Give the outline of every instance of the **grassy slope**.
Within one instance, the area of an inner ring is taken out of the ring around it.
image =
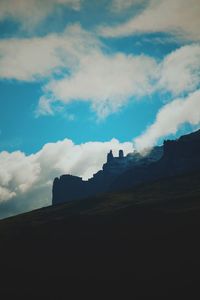
[[[74,292],[81,288],[94,288],[97,294],[104,290],[105,286],[114,286],[114,292],[120,287],[123,291],[129,290],[137,299],[140,295],[149,299],[153,295],[157,295],[161,299],[173,299],[173,295],[178,292],[178,298],[187,292],[191,295],[199,285],[200,249],[199,241],[200,223],[200,173],[196,172],[178,177],[164,179],[120,193],[106,195],[53,207],[46,208],[15,217],[0,221],[1,255],[1,286],[2,291],[17,292],[23,282],[23,292],[37,292],[41,288],[46,291],[46,296],[52,295],[52,286],[55,293],[75,287]]]

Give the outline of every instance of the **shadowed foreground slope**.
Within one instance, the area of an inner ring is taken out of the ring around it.
[[[0,221],[1,257],[0,267],[1,271],[1,293],[15,293],[23,292],[30,296],[35,292],[38,298],[43,293],[43,299],[47,299],[54,294],[56,299],[61,299],[61,294],[69,297],[69,291],[75,293],[89,291],[93,291],[93,299],[97,299],[98,295],[103,292],[109,287],[113,295],[121,290],[122,294],[129,293],[137,299],[146,297],[157,296],[161,299],[180,299],[183,295],[189,297],[198,292],[200,268],[200,186],[199,182],[200,172],[193,172],[181,176],[166,178],[159,181],[136,187],[126,192],[104,195],[90,199],[68,203],[31,212],[26,214]]]

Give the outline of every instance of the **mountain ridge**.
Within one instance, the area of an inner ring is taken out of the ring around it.
[[[107,161],[103,166],[102,170],[98,171],[92,178],[87,181],[83,181],[81,177],[69,175],[64,175],[54,180],[53,187],[53,196],[52,203],[53,205],[73,200],[83,199],[89,197],[99,194],[130,188],[138,184],[158,179],[163,177],[181,174],[181,173],[196,169],[200,167],[200,159],[199,155],[200,151],[200,130],[183,136],[176,140],[165,140],[163,146],[155,147],[145,156],[143,156],[139,153],[136,152],[128,154],[125,158],[122,150],[119,151],[119,157],[113,157],[112,151],[109,152],[107,156]]]

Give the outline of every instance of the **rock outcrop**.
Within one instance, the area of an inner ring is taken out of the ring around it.
[[[52,201],[53,205],[74,200],[85,198],[108,191],[118,176],[129,169],[135,166],[146,165],[158,160],[161,158],[163,152],[162,147],[155,147],[149,154],[145,156],[145,157],[136,152],[128,154],[127,156],[124,156],[123,150],[119,150],[119,156],[114,158],[112,150],[108,153],[106,162],[103,166],[101,170],[94,174],[92,178],[86,181],[79,177],[70,175],[64,175],[59,178],[55,178],[53,185],[53,199]]]
[[[163,155],[161,159],[150,164],[146,165],[134,166],[118,176],[118,177],[112,185],[110,190],[117,190],[128,189],[140,184],[147,182],[158,180],[158,179],[172,176],[176,176],[188,172],[196,170],[200,170],[200,129],[199,131],[183,136],[176,140],[172,141],[168,140],[164,142],[163,149]]]
[[[54,180],[53,189],[53,205],[73,200],[81,199],[104,193],[126,189],[130,189],[139,184],[156,180],[160,178],[178,175],[191,170],[200,169],[200,129],[198,132],[183,136],[177,140],[171,141],[165,141],[163,147],[154,147],[151,152],[144,156],[143,156],[136,152],[128,154],[126,157],[121,149],[119,152],[119,156],[114,158],[112,150],[108,153],[106,162],[100,171],[95,174],[92,178],[87,181],[82,180],[82,178],[69,175],[64,175]]]
[[[53,185],[53,204],[56,204],[66,202],[72,200],[79,199],[83,197],[83,194],[86,198],[89,194],[87,196],[87,190],[88,192],[87,186],[87,182],[82,180],[82,178],[76,176],[68,175],[64,175],[59,178],[55,178]]]

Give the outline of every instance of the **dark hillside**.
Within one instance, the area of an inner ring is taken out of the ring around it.
[[[200,172],[196,171],[179,176],[166,178],[133,188],[126,192],[114,193],[79,201],[72,202],[31,212],[26,214],[0,221],[1,257],[1,294],[16,294],[24,292],[30,300],[32,294],[38,299],[42,295],[42,299],[48,299],[52,296],[56,299],[64,299],[60,295],[68,296],[72,291],[75,295],[81,291],[83,295],[86,291],[93,294],[93,299],[97,299],[100,294],[105,298],[105,292],[108,287],[113,296],[121,292],[124,299],[126,292],[134,299],[151,299],[156,296],[160,299],[180,299],[184,296],[191,300],[199,292],[200,268],[200,246],[199,242],[200,222]]]

